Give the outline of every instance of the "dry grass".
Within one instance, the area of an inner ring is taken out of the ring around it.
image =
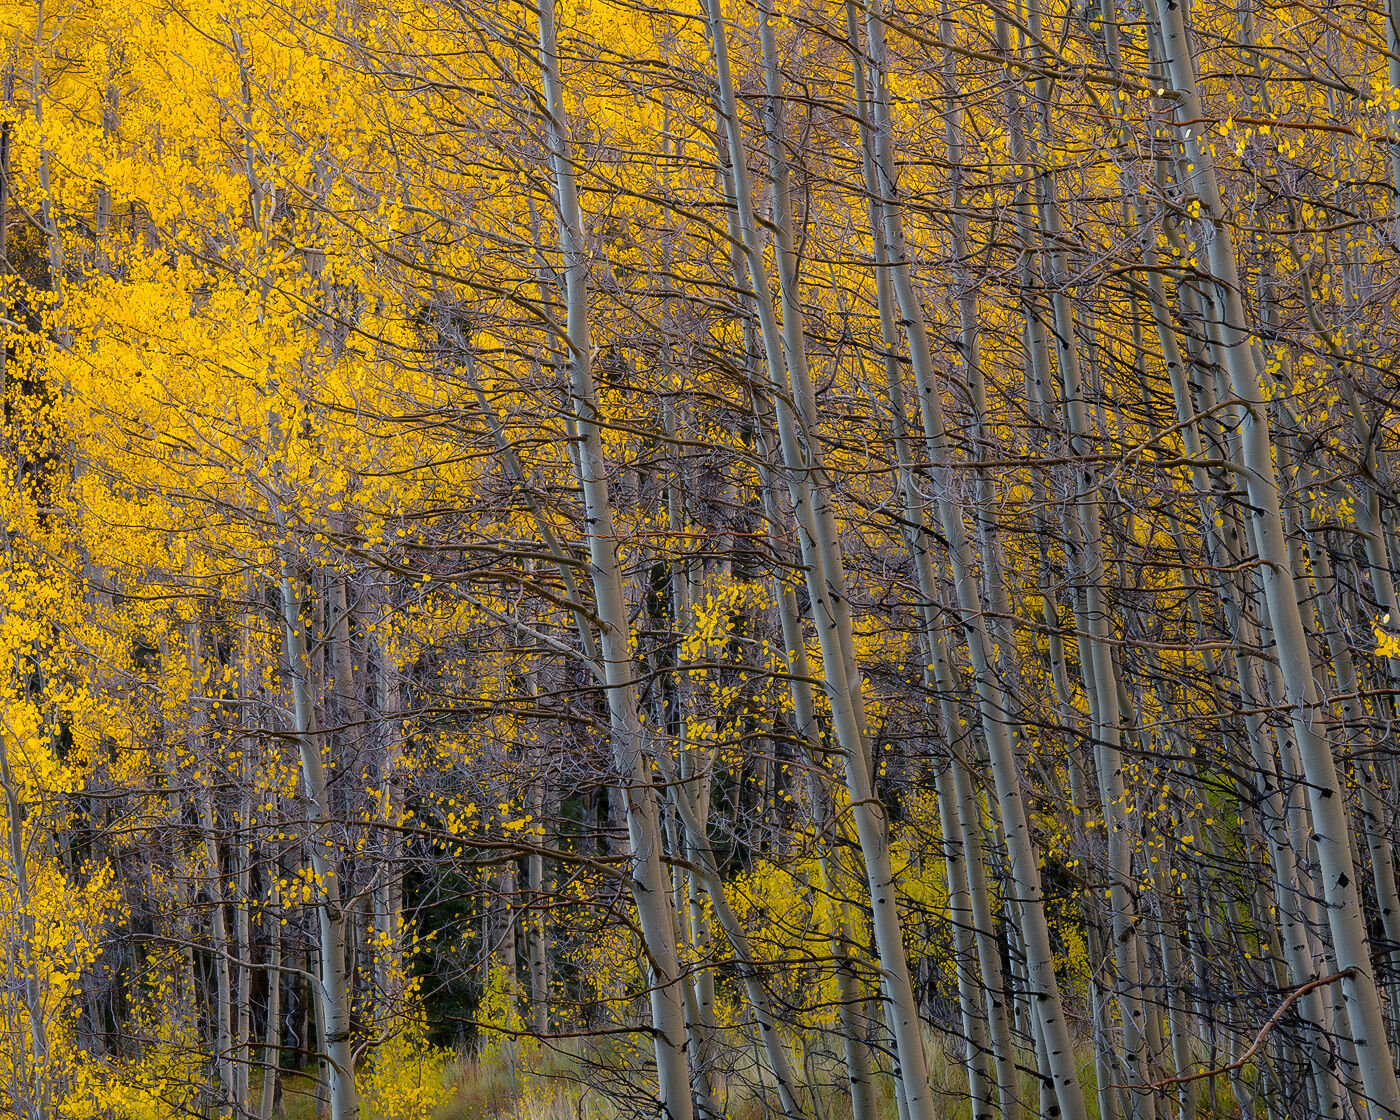
[[[434,1114],[434,1120],[619,1120],[628,1112],[602,1092],[591,1088],[590,1065],[605,1061],[599,1054],[589,1054],[586,1062],[579,1055],[557,1052],[545,1054],[506,1046],[494,1049],[488,1058],[461,1058],[448,1065],[449,1094]],[[834,1060],[814,1060],[794,1063],[806,1076],[802,1105],[812,1120],[851,1120],[851,1104],[843,1066]],[[729,1085],[717,1086],[717,1105],[728,1120],[776,1120],[776,1094],[756,1088],[766,1081],[753,1061],[738,1069]],[[929,1044],[930,1079],[940,1120],[970,1120],[971,1110],[966,1095],[966,1079],[960,1064],[940,1045]],[[887,1072],[876,1079],[876,1120],[897,1120],[898,1112],[892,1079]],[[1023,1077],[1022,1092],[1034,1115],[1039,1090],[1029,1073]],[[1097,1120],[1091,1099],[1091,1120]]]
[[[444,1071],[445,1094],[431,1120],[621,1120],[651,1108],[627,1109],[599,1088],[611,1058],[603,1051],[549,1050],[506,1043],[491,1046],[483,1055],[458,1055],[447,1062]],[[829,1058],[794,1063],[806,1076],[802,1105],[810,1120],[851,1120],[850,1099],[842,1065]],[[965,1074],[957,1058],[941,1045],[930,1040],[927,1051],[938,1120],[971,1120]],[[732,1083],[717,1087],[717,1104],[728,1120],[777,1120],[775,1093],[755,1090],[761,1079],[755,1063],[737,1069]],[[317,1120],[315,1080],[305,1073],[284,1071],[284,1120]],[[887,1070],[876,1079],[876,1120],[898,1120],[893,1080]],[[1091,1051],[1086,1047],[1081,1057],[1090,1120],[1099,1120]],[[1027,1115],[1038,1114],[1039,1086],[1030,1073],[1022,1073],[1020,1088]],[[1210,1115],[1204,1082],[1198,1094],[1202,1116]],[[1222,1084],[1222,1098],[1230,1099]]]

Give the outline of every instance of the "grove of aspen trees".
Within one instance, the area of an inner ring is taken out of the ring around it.
[[[1400,0],[0,0],[0,1117],[35,1120],[1400,1120]]]

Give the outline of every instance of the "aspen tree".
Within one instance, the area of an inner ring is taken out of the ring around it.
[[[996,782],[998,801],[1027,944],[1027,964],[1037,1020],[1050,1037],[1046,1048],[1060,1109],[1071,1120],[1084,1116],[1084,1103],[1054,971],[1042,901],[1039,870],[1020,793],[1020,776],[1003,713],[1010,709],[993,680],[989,640],[981,610],[962,513],[946,490],[937,495],[940,518],[947,540],[984,730]],[[916,384],[929,461],[936,471],[951,468],[940,399],[935,388],[925,320],[909,276],[891,147],[887,96],[882,93],[883,28],[878,10],[869,7],[865,26],[871,61],[873,113],[869,134],[879,181],[873,193],[880,201],[883,239],[890,255],[890,278],[905,333]]]
[[[331,1120],[357,1120],[360,1100],[355,1082],[350,1013],[350,982],[347,937],[348,919],[332,837],[323,833],[309,838],[310,860],[318,891],[319,965],[316,999],[326,1063]],[[327,782],[324,737],[315,728],[312,706],[306,618],[296,572],[284,558],[279,584],[284,643],[292,700],[293,727],[299,746],[303,789],[317,825],[324,831],[334,819]]]
[[[13,950],[0,995],[0,1113],[163,1119],[192,1111],[271,1115],[308,1073],[307,1106],[419,1120],[509,1076],[511,1107],[651,1113],[895,1116],[1081,1116],[1226,1119],[1395,1116],[1391,1068],[1397,987],[1395,604],[1396,69],[1392,9],[1081,4],[659,7],[603,0],[557,9],[374,2],[319,14],[272,5],[160,8],[20,1],[5,9],[0,124],[5,562],[0,575],[4,937]]]
[[[1400,1115],[1400,1094],[1366,941],[1343,793],[1330,747],[1308,723],[1316,696],[1302,623],[1288,565],[1269,432],[1240,299],[1233,239],[1224,221],[1210,152],[1183,131],[1183,146],[1197,169],[1189,183],[1211,232],[1208,251],[1221,332],[1224,368],[1244,408],[1241,449],[1260,559],[1260,579],[1270,611],[1289,703],[1295,707],[1294,730],[1308,782],[1327,916],[1338,964],[1351,971],[1343,982],[1352,1041],[1357,1045],[1362,1079],[1373,1108],[1382,1116]],[[1199,102],[1181,7],[1158,0],[1155,13],[1182,120],[1197,117]]]
[[[645,732],[639,720],[629,624],[626,611],[593,380],[587,306],[587,264],[569,124],[564,105],[552,2],[538,10],[539,41],[556,216],[565,287],[567,360],[577,425],[577,475],[582,489],[589,532],[589,566],[600,624],[599,647],[606,684],[612,746],[626,798],[634,899],[653,977],[651,997],[655,1053],[660,1101],[671,1120],[690,1120],[693,1110],[675,922],[661,860],[661,836],[658,801],[645,749]]]
[[[730,158],[728,170],[764,355],[775,397],[778,436],[797,521],[837,737],[842,749],[858,839],[870,889],[874,934],[886,997],[886,1019],[894,1039],[899,1068],[898,1081],[912,1120],[927,1120],[931,1104],[917,1008],[905,956],[884,818],[872,798],[870,763],[858,670],[851,642],[850,619],[841,556],[815,438],[815,405],[806,359],[790,225],[776,71],[771,42],[765,52],[766,120],[780,296],[784,312],[780,334],[755,222],[732,78],[729,69],[727,34],[720,0],[708,0],[707,13],[723,121]],[[815,467],[818,476],[814,486],[803,476]]]

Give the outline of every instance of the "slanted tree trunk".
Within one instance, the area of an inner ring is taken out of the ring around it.
[[[1346,795],[1329,745],[1310,722],[1317,698],[1307,640],[1291,576],[1266,410],[1240,295],[1241,285],[1233,237],[1220,197],[1211,153],[1183,124],[1182,143],[1195,174],[1182,185],[1199,200],[1221,338],[1221,361],[1244,412],[1240,438],[1245,481],[1260,564],[1259,575],[1269,612],[1298,747],[1307,780],[1328,921],[1337,961],[1346,974],[1342,982],[1350,1030],[1371,1115],[1389,1120],[1400,1118],[1400,1091],[1373,970],[1352,855]],[[1175,0],[1154,0],[1155,16],[1181,121],[1198,122],[1202,112],[1182,8]]]
[[[1025,944],[1027,975],[1036,1015],[1046,1040],[1046,1056],[1060,1109],[1067,1120],[1084,1120],[1087,1113],[1055,972],[1040,880],[1039,862],[1021,792],[1021,777],[1006,716],[1012,710],[998,680],[973,566],[972,551],[962,513],[949,488],[935,487],[940,522],[947,540],[959,610],[965,631],[980,715],[991,763]],[[869,7],[865,25],[871,68],[871,119],[864,133],[872,147],[877,182],[870,192],[880,199],[881,229],[899,321],[903,322],[924,430],[926,451],[934,472],[949,470],[951,458],[924,314],[909,274],[884,81],[883,16],[877,5]]]
[[[646,734],[641,725],[622,576],[593,376],[587,302],[588,264],[576,184],[572,141],[559,70],[553,0],[546,0],[538,8],[539,41],[556,214],[565,285],[567,354],[577,431],[577,473],[583,496],[589,546],[589,568],[600,626],[599,644],[608,704],[612,750],[625,795],[634,900],[650,969],[653,1042],[661,1105],[670,1120],[691,1120],[693,1115],[681,969],[676,942],[676,928],[662,855],[659,802],[648,765]]]

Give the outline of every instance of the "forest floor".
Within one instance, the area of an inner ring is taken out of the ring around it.
[[[449,1058],[443,1069],[444,1092],[430,1120],[618,1120],[624,1113],[572,1062],[547,1061],[544,1069],[497,1058]],[[317,1120],[316,1084],[311,1072],[283,1070],[282,1120]],[[849,1120],[849,1106],[842,1099],[846,1091],[832,1083],[821,1086],[812,1120]],[[724,1113],[733,1120],[771,1120],[761,1101],[749,1093],[730,1093]],[[940,1117],[961,1120],[967,1110],[949,1095],[946,1111],[940,1109]],[[897,1114],[893,1099],[881,1100],[880,1119],[894,1120]],[[386,1120],[365,1110],[363,1120]],[[253,1099],[259,1095],[255,1074]]]
[[[602,1082],[612,1080],[601,1067],[591,1068],[566,1055],[522,1057],[507,1049],[494,1051],[486,1057],[450,1057],[442,1064],[442,1094],[429,1120],[619,1120],[627,1113],[600,1089]],[[941,1047],[931,1047],[930,1074],[940,1120],[968,1120],[970,1114],[962,1071]],[[835,1071],[808,1069],[808,1083],[818,1087],[807,1102],[812,1120],[850,1120],[849,1091]],[[283,1071],[283,1120],[317,1120],[315,1081],[309,1072]],[[732,1120],[775,1120],[775,1115],[752,1091],[730,1089],[723,1103],[724,1114]],[[898,1110],[888,1076],[877,1081],[877,1114],[880,1120],[897,1120]],[[1086,1049],[1083,1062],[1089,1120],[1099,1120],[1091,1053]],[[1039,1088],[1028,1074],[1023,1078],[1022,1100],[1035,1102]],[[1202,1115],[1229,1115],[1213,1111],[1208,1092],[1197,1093]],[[364,1120],[388,1120],[369,1111],[364,1112]]]

